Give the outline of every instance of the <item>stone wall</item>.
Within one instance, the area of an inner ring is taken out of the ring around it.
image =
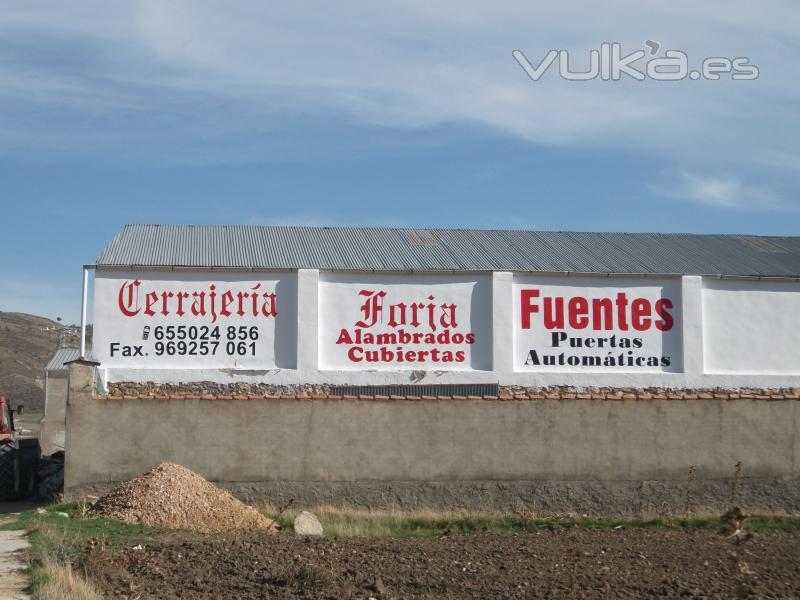
[[[732,390],[728,389],[687,390],[658,388],[623,388],[556,386],[542,387],[500,386],[497,396],[435,396],[438,400],[463,399],[504,400],[572,400],[681,400],[716,399],[720,400],[751,399],[761,400],[800,399],[800,390],[794,388],[776,389],[749,388]],[[261,383],[226,383],[202,382],[171,384],[158,384],[151,382],[123,382],[108,384],[106,394],[98,395],[99,399],[115,400],[124,399],[217,399],[221,400],[240,399],[260,400],[265,399],[356,399],[356,396],[344,396],[336,391],[336,386],[320,384],[280,385]],[[395,399],[435,399],[424,396],[388,396],[361,394],[357,399],[368,400]]]

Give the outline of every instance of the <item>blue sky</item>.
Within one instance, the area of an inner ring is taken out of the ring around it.
[[[4,6],[0,19],[0,310],[30,312],[75,323],[79,316],[81,264],[90,263],[121,226],[129,222],[361,225],[797,234],[800,157],[799,4],[791,1],[639,3],[515,3],[441,2],[284,4],[176,0],[172,2],[27,2]],[[748,57],[761,71],[756,81],[563,81],[554,68],[533,82],[510,55],[517,48],[536,63],[551,49],[566,49],[579,67],[602,42],[620,41],[626,53],[643,48],[647,39],[687,53],[693,66],[710,56]]]

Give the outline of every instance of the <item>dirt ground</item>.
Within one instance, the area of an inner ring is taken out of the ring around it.
[[[613,530],[559,530],[520,534],[475,535],[409,540],[342,538],[336,540],[299,538],[290,533],[236,537],[213,537],[127,550],[112,560],[96,550],[87,555],[85,569],[107,598],[226,598],[249,599],[274,598],[342,599],[353,598],[615,598],[688,597],[719,598],[792,598],[800,596],[800,533],[764,533],[740,546],[712,530],[619,529]]]

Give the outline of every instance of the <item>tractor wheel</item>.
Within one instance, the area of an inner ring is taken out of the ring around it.
[[[33,497],[36,492],[38,467],[41,453],[38,440],[33,438],[19,440],[17,448],[17,459],[19,475],[18,498],[25,499]]]
[[[12,443],[0,444],[0,500],[13,500],[17,498],[19,489],[19,464],[17,450]]]
[[[25,499],[31,498],[36,495],[37,483],[37,475],[36,470],[33,466],[28,465],[24,473],[21,473],[19,488],[19,497]]]

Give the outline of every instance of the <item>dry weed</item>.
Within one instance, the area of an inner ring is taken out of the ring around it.
[[[41,566],[42,583],[38,586],[36,597],[40,600],[101,600],[101,596],[91,584],[74,572],[70,566],[53,563],[46,563]]]

